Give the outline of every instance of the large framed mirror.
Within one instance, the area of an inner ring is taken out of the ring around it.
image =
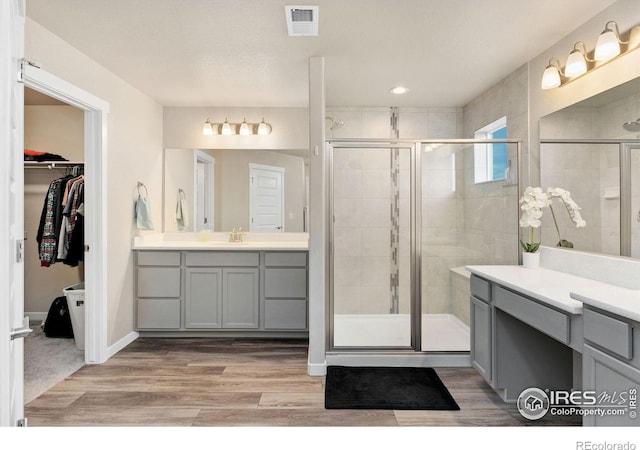
[[[308,150],[298,150],[188,149],[168,149],[164,149],[163,232],[192,232],[204,230],[226,232],[240,228],[244,231],[280,232],[307,232],[308,178]]]
[[[582,215],[588,225],[577,230],[563,211],[556,215],[556,220],[550,215],[543,216],[542,245],[555,246],[560,239],[565,239],[573,243],[576,249],[612,255],[619,255],[640,258],[640,181],[640,126],[640,79],[636,79],[541,118],[540,123],[540,178],[542,187],[560,187],[571,192],[571,196],[582,209]]]

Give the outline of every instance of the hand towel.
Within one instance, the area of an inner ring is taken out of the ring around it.
[[[151,210],[147,196],[143,196],[140,191],[140,187],[144,187],[146,192],[146,186],[139,182],[138,187],[138,197],[135,203],[134,212],[134,219],[136,223],[137,228],[143,230],[154,230],[154,227],[152,217]]]
[[[182,189],[178,189],[178,196],[175,214],[175,222],[179,231],[183,231],[188,224],[188,212],[185,192]]]

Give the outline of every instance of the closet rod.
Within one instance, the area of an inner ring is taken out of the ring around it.
[[[84,162],[72,161],[45,161],[41,162],[33,161],[24,161],[24,167],[25,169],[29,168],[46,169],[66,168],[76,166],[84,166]]]

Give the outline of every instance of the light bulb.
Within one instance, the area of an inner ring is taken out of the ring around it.
[[[570,78],[572,77],[576,77],[583,74],[587,72],[587,66],[585,58],[583,53],[579,49],[574,49],[568,56],[565,68],[565,76]]]
[[[226,117],[225,120],[223,124],[222,125],[222,131],[221,129],[222,135],[230,135],[234,134],[230,124],[228,122]]]
[[[246,121],[246,118],[245,118],[240,126],[239,133],[241,135],[245,136],[250,135],[252,134],[249,126]]]
[[[597,61],[606,61],[620,54],[621,49],[617,35],[613,30],[605,29],[600,35],[597,41],[594,57]]]
[[[541,86],[542,89],[550,89],[558,87],[561,85],[561,80],[559,71],[557,67],[551,64],[549,64],[545,70],[542,77]]]
[[[205,135],[213,135],[214,133],[212,125],[208,118],[205,123],[203,127],[202,134]]]
[[[263,118],[258,127],[258,134],[263,136],[266,135],[270,134],[272,128],[270,124],[264,122],[264,118]]]

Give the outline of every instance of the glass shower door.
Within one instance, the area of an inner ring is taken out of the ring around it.
[[[411,285],[412,255],[411,250],[412,216],[411,169],[412,147],[397,148],[361,147],[354,144],[334,145],[330,152],[331,187],[330,200],[333,213],[330,239],[332,246],[331,268],[332,272],[332,348],[412,348],[415,340],[412,336]]]

